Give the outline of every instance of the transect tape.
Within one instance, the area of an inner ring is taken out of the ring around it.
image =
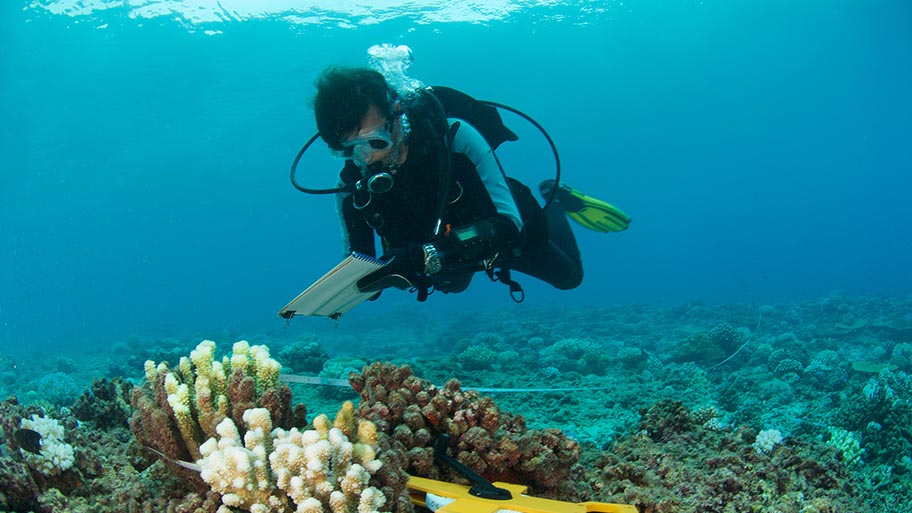
[[[465,390],[469,390],[487,393],[519,393],[552,392],[586,391],[607,389],[609,387],[584,387],[562,388],[490,388],[468,387],[461,387]],[[287,374],[280,375],[280,380],[290,383],[298,383],[314,385],[345,387],[350,387],[348,380],[310,376]]]

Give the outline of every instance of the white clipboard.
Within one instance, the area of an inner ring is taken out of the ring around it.
[[[385,262],[365,254],[354,252],[311,285],[279,311],[278,315],[288,320],[294,316],[323,316],[336,319],[356,306],[377,293],[375,292],[359,292],[357,285],[358,280],[384,266]]]

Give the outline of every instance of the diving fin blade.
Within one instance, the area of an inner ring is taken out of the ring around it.
[[[577,190],[565,184],[561,184],[557,190],[555,198],[565,210],[566,214],[573,220],[585,228],[601,233],[625,231],[632,221],[631,217],[612,204],[584,194]],[[548,197],[554,184],[554,180],[547,180],[540,185],[540,189],[544,197]]]
[[[618,232],[626,230],[631,222],[631,218],[618,209],[606,203],[606,207],[595,208],[591,207],[586,207],[576,212],[567,212],[568,216],[576,222],[589,229],[599,232]]]

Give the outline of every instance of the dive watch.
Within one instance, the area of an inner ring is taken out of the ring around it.
[[[440,254],[433,243],[427,243],[422,246],[424,253],[424,269],[426,274],[431,275],[435,274],[441,271],[442,267],[442,262]]]

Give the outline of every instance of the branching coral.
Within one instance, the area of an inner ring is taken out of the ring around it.
[[[853,465],[862,462],[862,457],[864,453],[864,449],[862,449],[859,435],[841,428],[832,426],[828,426],[828,430],[829,438],[826,442],[835,448],[847,465]]]
[[[132,431],[141,444],[154,449],[175,460],[195,460],[201,457],[200,444],[208,438],[218,436],[218,425],[228,417],[239,427],[245,412],[250,409],[260,407],[267,409],[272,423],[281,427],[290,427],[295,421],[304,424],[303,404],[292,410],[290,388],[279,380],[280,365],[270,357],[266,346],[251,346],[245,341],[234,343],[232,355],[215,360],[215,342],[203,340],[188,357],[182,357],[175,369],[170,369],[166,363],[145,362],[146,379],[143,386],[134,388],[132,403],[135,410],[130,422]],[[175,471],[187,475],[187,470],[174,466]]]
[[[244,419],[247,430],[243,442],[233,421],[226,417],[217,427],[218,438],[211,438],[201,445],[200,450],[203,456],[198,461],[201,476],[214,490],[222,495],[222,502],[228,506],[242,508],[253,512],[284,511],[287,504],[284,495],[275,495],[275,488],[270,479],[267,455],[271,448],[269,433],[272,428],[268,411],[264,409],[251,409],[244,413]]]
[[[356,418],[353,405],[348,403],[340,410],[334,424],[324,415],[314,418],[314,430],[300,431],[291,424],[304,425],[303,414],[293,415],[290,405],[291,395],[287,385],[279,382],[279,364],[271,358],[266,347],[237,342],[231,355],[216,361],[214,342],[204,341],[172,370],[165,364],[146,363],[147,383],[135,389],[133,401],[136,411],[130,425],[140,442],[166,455],[175,471],[197,480],[196,489],[201,492],[208,488],[221,495],[223,505],[220,511],[239,508],[255,513],[288,512],[377,513],[381,511],[411,511],[405,486],[406,477],[401,468],[404,461],[381,454],[389,442],[381,439],[374,424]],[[178,464],[173,460],[193,460],[199,467],[199,473]]]
[[[375,423],[382,432],[389,434],[407,455],[409,472],[424,477],[452,480],[460,479],[455,473],[435,464],[432,446],[437,434],[448,434],[452,440],[451,453],[460,461],[489,479],[525,483],[541,492],[552,492],[572,475],[579,457],[579,446],[557,430],[536,431],[526,429],[524,419],[502,414],[491,398],[481,396],[475,392],[462,390],[458,381],[450,380],[442,389],[414,376],[408,366],[376,363],[365,368],[362,374],[353,374],[350,381],[361,397],[357,415]]]
[[[272,430],[268,410],[260,408],[250,409],[243,415],[247,431],[242,440],[232,420],[226,417],[217,427],[218,438],[211,438],[201,446],[202,457],[199,461],[201,476],[213,489],[221,494],[223,505],[247,510],[253,513],[290,512],[292,502],[297,512],[372,513],[393,510],[384,506],[388,499],[372,479],[384,464],[377,458],[378,435],[372,423],[360,420],[355,428],[352,403],[348,403],[340,410],[334,425],[324,414],[314,419],[314,429],[301,431],[296,428]],[[393,500],[390,506],[400,504],[400,500]]]

